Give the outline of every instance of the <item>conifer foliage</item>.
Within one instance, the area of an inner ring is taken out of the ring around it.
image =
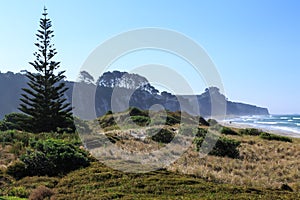
[[[70,131],[74,129],[71,110],[70,103],[67,103],[64,94],[68,89],[63,81],[66,76],[63,75],[65,71],[60,71],[56,73],[55,72],[60,66],[60,62],[52,61],[53,57],[57,54],[57,52],[52,43],[51,45],[51,40],[54,36],[50,19],[47,17],[48,13],[46,8],[44,8],[43,16],[40,20],[40,28],[37,34],[37,43],[34,44],[39,50],[33,54],[36,58],[34,62],[28,63],[33,66],[37,72],[35,73],[28,72],[26,75],[29,80],[28,83],[29,88],[23,88],[24,93],[22,95],[21,102],[19,109],[30,117],[23,123],[30,124],[32,132],[55,132],[61,130],[68,130]]]

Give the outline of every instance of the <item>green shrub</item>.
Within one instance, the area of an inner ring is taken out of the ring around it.
[[[229,135],[240,135],[238,133],[230,128],[226,127],[222,127],[221,132],[222,134]]]
[[[235,140],[226,138],[224,137],[220,137],[213,148],[209,153],[209,155],[211,155],[223,157],[238,158],[239,156],[239,151],[237,148],[239,147],[240,143],[240,142]],[[199,152],[203,144],[204,149],[207,144],[203,137],[198,137],[196,138],[195,138],[194,142],[196,146],[196,150]]]
[[[273,140],[287,142],[292,142],[292,139],[290,138],[289,137],[276,135],[264,132],[263,132],[260,134],[260,138],[268,140]]]
[[[6,131],[0,132],[0,144],[1,142],[3,146],[4,145],[8,144],[13,145],[20,150],[21,146],[23,147],[28,145],[29,143],[30,138],[30,134],[25,132],[14,130],[8,130]],[[16,146],[20,145],[19,146],[19,147]],[[17,143],[19,144],[16,144]]]
[[[29,122],[31,118],[28,116],[24,114],[20,113],[12,113],[5,115],[5,116],[3,120],[0,124],[0,129],[1,131],[10,130],[18,130],[29,131],[30,129],[30,123],[22,123],[26,121],[28,121]]]
[[[54,171],[56,166],[55,165],[53,161],[48,157],[46,153],[37,150],[29,149],[25,152],[27,153],[21,156],[21,160],[25,163],[25,168],[26,176],[46,176],[44,175],[52,176],[59,175]]]
[[[196,137],[205,137],[207,133],[207,129],[199,128],[198,129],[198,130],[196,134]]]
[[[114,113],[110,110],[106,112],[105,115],[110,115]]]
[[[129,115],[132,116],[143,116],[147,117],[148,116],[148,112],[146,111],[141,110],[135,107],[130,107],[129,110]]]
[[[242,129],[240,130],[240,134],[244,135],[259,136],[262,131],[254,128],[245,128],[247,129]]]
[[[146,126],[150,124],[150,119],[149,117],[141,116],[132,116],[130,117],[133,122],[140,126]]]
[[[214,119],[208,119],[207,121],[209,124],[209,126],[213,126],[218,124],[218,122]]]
[[[82,150],[70,143],[60,140],[53,139],[49,139],[44,141],[32,141],[30,150],[29,148],[26,153],[21,156],[21,160],[25,163],[27,175],[32,176],[42,176],[46,175],[51,176],[56,176],[61,174],[65,174],[71,171],[79,168],[88,166],[90,161],[89,161],[87,152]]]
[[[20,161],[16,161],[14,162],[7,167],[6,173],[17,179],[20,179],[28,174],[26,172],[26,167],[24,162]]]
[[[0,131],[4,131],[9,129],[8,128],[5,122],[1,121],[0,122]]]
[[[9,196],[13,196],[23,198],[27,198],[29,195],[29,191],[27,191],[25,187],[19,186],[20,187],[15,187],[11,188],[11,189],[8,193]]]
[[[166,119],[166,123],[164,124],[172,126],[171,125],[179,124],[181,122],[181,118],[179,117],[174,116],[170,115],[170,114],[169,112]]]
[[[210,123],[204,119],[204,118],[200,116],[199,121],[199,125],[208,126],[210,125]]]
[[[240,146],[240,142],[232,139],[224,138],[226,137],[221,137],[217,142],[215,146],[215,147],[211,153],[212,155],[221,156],[227,156],[231,158],[238,158],[239,156],[239,150],[236,148]]]
[[[116,124],[116,122],[113,116],[114,115],[105,115],[98,119],[100,125],[102,128],[106,128],[111,126],[115,126]]]
[[[147,129],[146,131],[147,135],[151,135],[151,139],[154,141],[161,143],[167,143],[171,142],[175,135],[175,133],[167,129],[162,129],[155,128],[151,129]]]

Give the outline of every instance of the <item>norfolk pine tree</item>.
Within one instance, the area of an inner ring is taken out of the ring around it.
[[[33,66],[38,73],[34,73],[28,72],[26,75],[29,80],[27,84],[29,88],[23,88],[24,93],[22,94],[21,103],[18,109],[29,116],[23,123],[30,124],[31,131],[36,133],[43,132],[52,132],[69,130],[67,131],[74,131],[74,127],[70,103],[67,103],[64,94],[68,89],[63,81],[66,76],[63,75],[65,71],[61,71],[56,74],[54,72],[60,67],[60,62],[53,61],[52,58],[57,54],[56,50],[51,42],[52,37],[54,37],[51,23],[51,19],[47,18],[48,13],[46,8],[44,8],[43,16],[40,20],[40,29],[36,35],[37,37],[37,43],[34,45],[38,47],[38,51],[33,54],[37,59],[33,62],[28,63]]]

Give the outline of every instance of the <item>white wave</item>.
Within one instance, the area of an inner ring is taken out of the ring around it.
[[[296,123],[297,126],[300,126],[300,123]]]
[[[264,122],[258,121],[254,123],[262,124],[273,125],[275,125],[279,123],[277,122]]]
[[[284,127],[277,127],[274,129],[279,130],[295,133],[300,134],[300,130],[294,128]]]
[[[294,120],[300,120],[300,117],[293,117]]]
[[[280,117],[280,119],[290,119],[287,117]]]
[[[287,120],[290,122],[294,121],[290,119],[291,120]]]

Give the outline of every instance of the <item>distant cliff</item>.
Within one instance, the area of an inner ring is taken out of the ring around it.
[[[128,105],[136,107],[143,109],[148,109],[155,104],[159,104],[171,111],[183,110],[192,114],[200,114],[205,117],[211,115],[212,103],[212,99],[214,102],[214,106],[221,106],[226,108],[226,115],[268,115],[269,113],[267,108],[263,108],[252,105],[228,101],[224,95],[219,92],[219,89],[214,87],[208,88],[201,95],[175,95],[164,91],[160,93],[156,88],[149,84],[147,79],[137,74],[132,74],[125,72],[114,71],[105,73],[95,81],[93,77],[88,72],[81,72],[78,83],[65,81],[67,86],[69,89],[66,93],[68,100],[71,101],[74,84],[83,88],[80,95],[90,98],[84,95],[89,95],[87,91],[95,91],[95,108],[97,116],[100,116],[112,109],[111,104],[111,97],[114,91],[118,91],[119,95],[115,104],[116,111],[122,111],[126,109]],[[19,99],[21,96],[22,92],[21,88],[27,87],[26,83],[27,79],[25,75],[26,72],[18,73],[6,72],[8,73],[0,73],[0,91],[1,95],[0,108],[0,118],[3,118],[5,114],[13,112],[18,112]],[[195,100],[199,107],[195,106]]]

